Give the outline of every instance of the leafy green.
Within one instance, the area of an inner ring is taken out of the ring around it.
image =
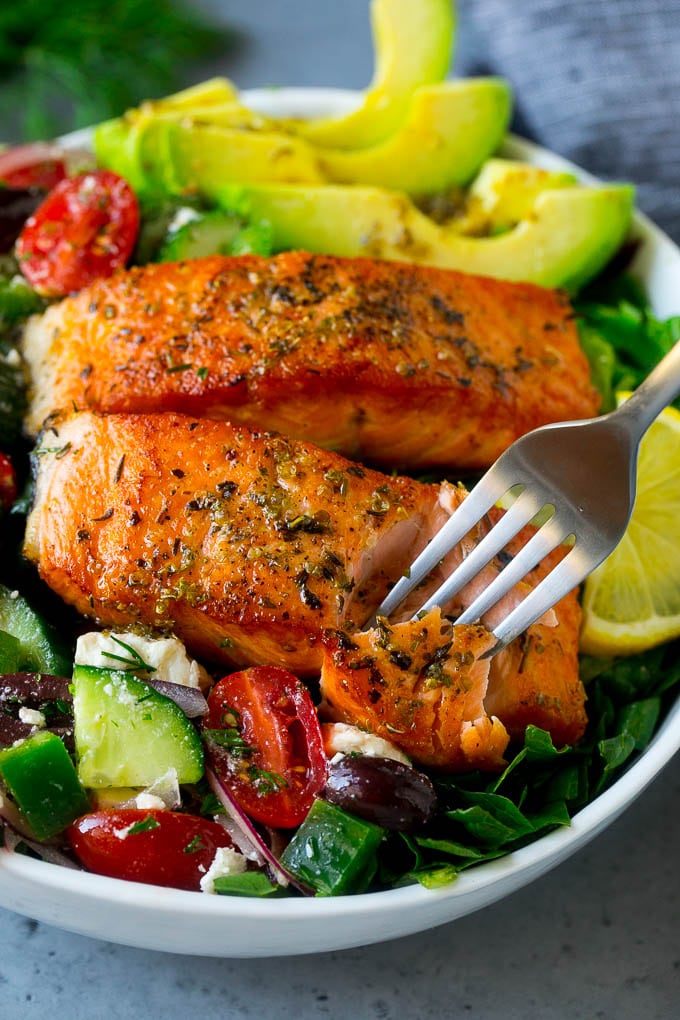
[[[616,392],[635,389],[680,337],[680,315],[661,321],[654,316],[637,282],[626,273],[614,278],[594,284],[583,292],[575,303],[581,345],[589,360],[593,382],[601,395],[603,413],[614,408]]]
[[[10,358],[3,354],[0,347],[0,450],[7,450],[20,434],[23,417],[26,407],[25,380],[20,363],[16,363]]]
[[[282,891],[281,887],[271,882],[269,878],[262,872],[252,871],[247,871],[241,874],[219,877],[214,880],[214,885],[216,893],[223,895],[254,897],[261,898],[274,895],[280,895]]]
[[[33,290],[25,279],[17,273],[9,277],[0,275],[0,329],[4,330],[30,315],[43,310],[45,306],[43,299]]]
[[[0,77],[3,81],[3,110],[18,110],[21,138],[52,137],[65,130],[94,123],[122,113],[142,99],[167,94],[185,82],[187,64],[212,52],[223,52],[236,40],[233,32],[209,25],[189,3],[178,0],[111,0],[104,9],[98,0],[81,0],[77,3],[56,4],[48,0],[24,0],[0,5]]]

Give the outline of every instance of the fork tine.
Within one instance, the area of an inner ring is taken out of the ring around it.
[[[462,614],[458,619],[457,623],[471,623],[478,620],[512,590],[517,583],[547,555],[555,549],[570,533],[570,527],[555,515],[537,531],[537,532]]]
[[[510,508],[488,533],[422,606],[422,610],[427,610],[436,605],[443,606],[479,573],[536,514],[544,506],[544,501],[534,493],[527,489],[516,500]],[[505,569],[485,591],[485,592],[505,575]],[[479,614],[472,619],[478,619]]]
[[[472,493],[467,496],[412,564],[408,575],[401,577],[390,593],[385,598],[367,626],[373,626],[378,616],[389,616],[430,571],[443,559],[445,555],[469,533],[489,510],[507,491],[510,485],[500,485],[494,480],[493,467],[475,487]]]
[[[579,584],[593,567],[592,561],[580,554],[577,543],[572,549],[560,562],[493,631],[498,640],[496,645],[486,653],[485,657],[495,654],[523,632]]]

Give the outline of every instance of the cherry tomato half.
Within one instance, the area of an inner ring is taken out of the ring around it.
[[[7,187],[19,189],[28,188],[37,188],[49,191],[67,175],[64,149],[54,144],[43,141],[9,148],[0,152],[0,183]]]
[[[96,170],[66,179],[57,184],[27,222],[16,243],[16,253],[22,273],[38,292],[46,296],[61,296],[82,288],[98,278],[107,277],[126,263],[134,247],[139,227],[139,209],[136,197],[126,181],[111,171]]]
[[[12,506],[16,499],[17,494],[16,477],[14,469],[8,456],[0,451],[0,508],[7,510]]]
[[[89,871],[110,877],[187,890],[199,890],[201,877],[207,872],[219,847],[233,847],[233,842],[224,828],[216,822],[196,816],[163,810],[145,810],[128,808],[97,812],[82,816],[69,827],[66,834],[78,859]]]
[[[242,809],[254,819],[270,826],[285,828],[297,826],[305,819],[315,795],[325,784],[327,765],[318,717],[308,691],[294,675],[281,667],[255,667],[227,676],[216,684],[208,698],[209,711],[204,718],[204,731],[218,775]]]

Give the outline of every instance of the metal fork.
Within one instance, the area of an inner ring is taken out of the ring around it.
[[[421,553],[377,609],[375,616],[389,617],[406,597],[510,490],[522,489],[515,502],[417,612],[444,605],[500,553],[510,540],[542,510],[549,518],[456,620],[456,624],[473,623],[480,619],[547,555],[570,537],[574,546],[528,595],[492,629],[498,643],[486,654],[495,654],[542,616],[598,566],[610,554],[622,538],[631,517],[635,498],[637,459],[640,440],[661,411],[680,393],[680,345],[679,341],[621,407],[598,418],[543,426],[521,437],[501,455]]]

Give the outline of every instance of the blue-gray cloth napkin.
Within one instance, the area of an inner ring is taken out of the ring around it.
[[[457,74],[494,73],[507,77],[513,86],[516,100],[515,129],[606,179],[632,181],[637,187],[638,205],[680,243],[680,0],[458,0],[462,42],[455,68]]]

